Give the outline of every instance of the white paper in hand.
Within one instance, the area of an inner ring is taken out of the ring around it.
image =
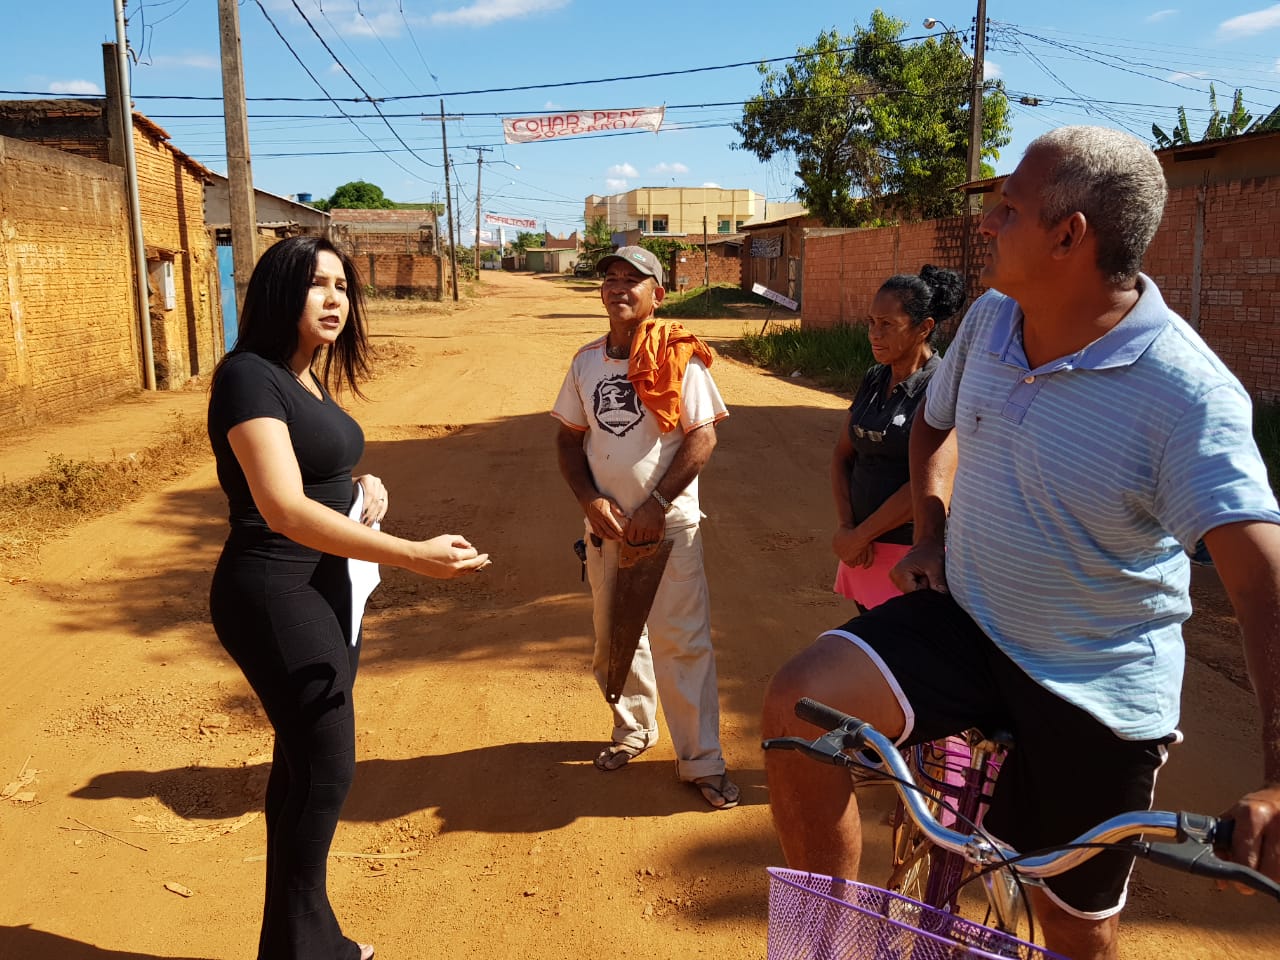
[[[380,582],[379,565],[372,562],[348,558],[349,576],[352,592],[350,635],[352,647],[357,644],[363,612],[368,598]],[[364,499],[363,487],[356,483],[354,502],[349,512],[348,516],[356,522],[360,522]],[[371,527],[380,530],[380,524],[375,522]]]

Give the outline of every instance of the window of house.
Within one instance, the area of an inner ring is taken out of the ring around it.
[[[638,229],[643,232],[648,230],[648,222],[647,218],[639,218],[637,222]]]
[[[717,231],[721,234],[726,234],[731,232],[731,223],[729,219],[718,219]]]
[[[740,231],[745,221],[741,220],[736,221],[736,227],[735,229]]]
[[[654,216],[653,218],[652,233],[664,233],[668,232],[668,218],[665,216]]]

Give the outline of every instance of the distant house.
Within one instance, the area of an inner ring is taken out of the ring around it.
[[[362,273],[365,284],[378,294],[397,297],[424,297],[438,300],[443,297],[450,278],[444,269],[439,247],[437,214],[428,209],[362,209],[336,208],[330,211],[330,238],[351,256]]]
[[[613,234],[636,230],[642,235],[677,236],[708,233],[729,234],[738,232],[744,225],[760,218],[764,212],[766,201],[763,196],[748,189],[725,189],[718,187],[638,187],[623,193],[607,196],[591,195],[586,198],[584,216],[587,224],[598,218],[604,218]]]
[[[544,233],[544,239],[543,248],[548,250],[567,249],[577,252],[581,246],[579,235],[576,230],[566,238],[555,237],[548,231]]]
[[[536,248],[526,248],[524,252],[525,269],[537,273],[563,273],[571,270],[577,257],[576,249],[562,248],[558,249]]]
[[[204,218],[204,188],[215,174],[171,143],[168,134],[152,120],[134,111],[127,129],[106,97],[0,101],[0,136],[55,151],[67,162],[10,148],[0,178],[4,185],[8,250],[20,265],[17,296],[26,333],[40,335],[21,350],[27,370],[17,373],[30,397],[41,397],[44,409],[73,408],[103,394],[143,385],[144,353],[132,296],[133,258],[124,176],[125,144],[120,132],[130,129],[137,166],[143,237],[149,276],[150,335],[157,388],[177,389],[193,376],[209,373],[224,350],[215,258]],[[113,345],[110,358],[98,357],[92,377],[81,370],[64,379],[61,365],[80,363],[79,348],[94,349],[100,337]],[[102,312],[91,306],[107,284],[121,287]],[[67,218],[59,213],[68,197],[82,197],[83,207]],[[33,356],[29,348],[46,343],[43,336],[62,330],[46,344],[57,356]],[[98,235],[104,254],[84,246],[87,235]]]

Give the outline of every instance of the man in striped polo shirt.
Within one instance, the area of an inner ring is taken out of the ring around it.
[[[1204,539],[1235,608],[1263,718],[1263,786],[1236,803],[1233,857],[1280,880],[1280,513],[1253,438],[1250,400],[1242,387],[1191,327],[1169,309],[1139,264],[1161,218],[1167,190],[1160,165],[1148,147],[1127,134],[1095,127],[1066,127],[1035,139],[979,229],[990,240],[981,278],[992,289],[972,305],[929,388],[911,433],[916,544],[893,574],[907,593],[826,634],[778,671],[765,698],[765,737],[808,733],[791,713],[796,699],[807,695],[869,721],[906,745],[977,727],[1012,729],[1017,745],[1003,769],[986,824],[994,835],[1023,851],[1064,843],[1110,815],[1150,806],[1157,771],[1177,733],[1184,654],[1180,625],[1190,614],[1188,550]],[[861,845],[859,813],[846,774],[793,755],[768,753],[766,761],[775,825],[790,866],[846,877],[856,877]],[[1112,958],[1132,858],[1110,851],[1050,881],[1033,896],[1048,947],[1077,959]]]

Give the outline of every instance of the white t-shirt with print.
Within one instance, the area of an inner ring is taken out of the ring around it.
[[[574,357],[551,414],[572,429],[587,431],[584,447],[596,487],[629,514],[642,504],[664,475],[689,430],[724,419],[729,413],[707,368],[695,357],[690,360],[683,379],[679,427],[662,435],[654,415],[644,407],[634,386],[627,379],[628,361],[609,358],[605,350],[607,337],[601,337],[582,347]],[[673,501],[666,521],[669,529],[698,523],[700,516],[696,476]]]

